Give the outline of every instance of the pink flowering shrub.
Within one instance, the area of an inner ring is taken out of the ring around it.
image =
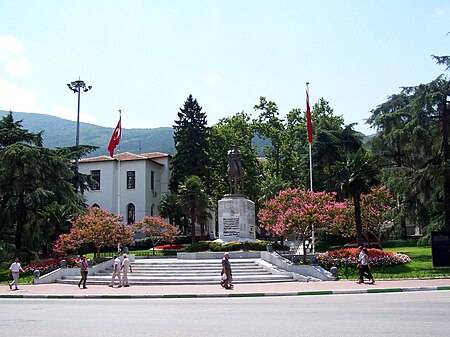
[[[114,247],[118,244],[127,244],[131,242],[134,234],[130,227],[121,224],[122,218],[111,212],[95,207],[90,207],[85,214],[80,214],[72,223],[72,227],[69,233],[60,235],[58,239],[54,243],[53,248],[54,252],[65,253],[68,251],[75,251],[84,244],[93,244],[96,249],[95,255],[98,256],[102,247]]]
[[[132,225],[132,230],[135,232],[139,232],[144,234],[151,240],[153,248],[153,256],[155,252],[156,245],[162,242],[167,242],[172,243],[175,239],[175,237],[178,233],[178,229],[174,226],[165,222],[161,217],[146,216],[142,220],[137,222]]]
[[[314,192],[303,190],[299,188],[294,189],[287,189],[282,191],[272,199],[264,203],[259,211],[258,216],[261,225],[267,230],[281,236],[286,234],[293,233],[299,234],[303,240],[304,256],[304,260],[306,260],[306,251],[305,242],[312,234],[313,229],[323,228],[345,221],[348,207],[346,202],[336,202],[336,193]]]
[[[358,263],[359,248],[344,248],[344,249],[329,251],[318,255],[317,258],[320,265],[325,268],[329,268],[333,266],[340,267],[351,266],[356,267]],[[411,260],[409,256],[405,254],[398,253],[372,248],[368,248],[369,262],[370,266],[386,266],[404,264],[410,262]]]

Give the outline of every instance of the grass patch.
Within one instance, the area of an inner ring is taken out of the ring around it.
[[[450,268],[434,268],[432,264],[432,258],[431,247],[404,246],[404,247],[387,248],[384,250],[406,254],[411,258],[411,262],[406,264],[401,265],[377,267],[373,267],[371,271],[375,279],[396,279],[419,278],[450,277]],[[354,267],[345,267],[343,268],[339,268],[339,276],[344,279],[358,279],[358,269]]]
[[[12,281],[12,277],[10,276],[8,276],[8,270],[2,269],[0,271],[0,284],[6,284],[11,282]],[[19,279],[19,284],[31,284],[34,277],[33,275],[23,274],[21,272]]]

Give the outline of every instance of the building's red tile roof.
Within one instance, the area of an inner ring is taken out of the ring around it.
[[[170,157],[170,155],[165,153],[158,152],[146,153],[138,155],[139,154],[134,154],[129,152],[125,152],[114,156],[114,158],[105,155],[101,156],[80,159],[79,162],[82,163],[100,162],[118,160],[122,161],[145,160],[149,160],[166,157]]]

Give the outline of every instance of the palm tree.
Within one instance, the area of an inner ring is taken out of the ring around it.
[[[370,153],[362,147],[355,153],[348,154],[345,160],[336,162],[333,167],[334,177],[338,188],[344,196],[351,197],[354,204],[354,213],[357,235],[357,242],[360,247],[363,243],[362,230],[361,209],[360,205],[361,199],[361,194],[365,194],[370,193],[371,187],[377,183],[378,168],[375,163]]]
[[[183,214],[189,217],[191,226],[191,235],[192,243],[195,243],[196,239],[195,232],[195,226],[196,220],[200,215],[204,214],[210,204],[208,195],[205,192],[205,188],[202,182],[198,176],[193,175],[186,178],[180,187],[179,192],[178,190],[180,200],[179,198],[180,205],[182,209]]]

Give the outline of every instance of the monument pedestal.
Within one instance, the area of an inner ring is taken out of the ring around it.
[[[217,241],[224,243],[231,242],[252,242],[256,241],[255,226],[255,203],[242,195],[233,195],[225,195],[223,199],[219,200],[218,205],[218,222],[219,238]]]

